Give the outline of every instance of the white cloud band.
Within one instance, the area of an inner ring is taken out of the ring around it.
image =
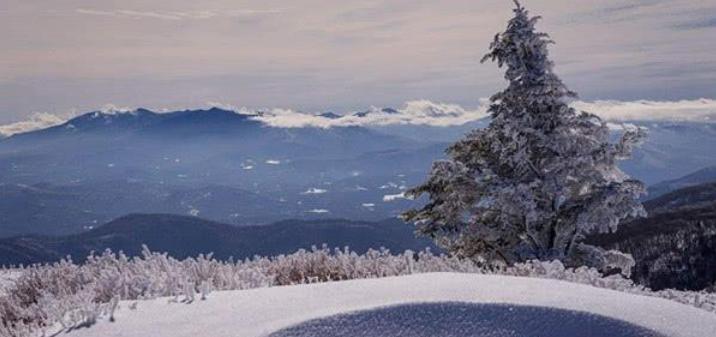
[[[418,125],[447,126],[461,125],[487,116],[485,103],[477,109],[470,110],[454,104],[435,103],[427,100],[407,101],[403,107],[395,110],[372,107],[367,111],[355,113],[350,113],[340,116],[329,116],[305,113],[286,109],[274,109],[263,111],[255,119],[271,126],[288,128],[301,127],[319,127],[324,128],[340,126],[357,126],[374,125],[374,126],[407,124]]]
[[[194,20],[209,19],[219,17],[245,17],[281,13],[279,9],[242,9],[215,11],[213,10],[189,11],[143,11],[123,9],[109,10],[100,10],[94,9],[80,8],[75,10],[76,13],[84,15],[112,17],[117,18],[144,19],[175,20]]]
[[[395,110],[372,107],[368,111],[338,115],[306,113],[288,109],[275,109],[255,110],[214,103],[210,105],[235,111],[239,114],[252,115],[254,119],[262,122],[269,126],[286,128],[315,127],[326,128],[348,126],[420,125],[444,127],[460,125],[487,117],[488,102],[484,98],[476,109],[467,109],[455,104],[436,103],[426,100],[408,101],[400,108]],[[571,104],[576,109],[594,113],[606,120],[612,122],[643,121],[716,122],[716,99],[704,99],[673,101],[596,101],[590,102],[576,101]],[[69,119],[47,113],[34,113],[29,120],[0,126],[0,136],[8,136],[61,124]],[[131,110],[108,105],[100,111],[107,114],[127,112]]]
[[[596,114],[608,121],[620,122],[623,121],[679,121],[702,122],[716,122],[716,100],[701,98],[703,99],[672,101],[651,101],[647,100],[625,101],[604,100],[591,102],[578,101],[571,104],[575,109],[591,112]]]
[[[66,119],[50,113],[34,113],[28,120],[4,125],[0,125],[0,138],[7,137],[13,135],[50,127],[64,123]]]

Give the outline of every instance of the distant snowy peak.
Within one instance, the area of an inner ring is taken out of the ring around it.
[[[158,114],[149,110],[140,108],[135,110],[121,109],[114,109],[110,110],[104,109],[83,114],[79,116],[75,117],[60,125],[66,129],[76,132],[87,130],[111,128],[126,128],[138,124],[145,124],[157,118]]]
[[[372,107],[370,110],[358,112],[353,113],[352,115],[358,117],[366,117],[370,115],[381,114],[397,114],[401,113],[399,111],[392,108],[382,108]]]
[[[104,109],[87,113],[81,115],[71,119],[76,121],[81,120],[85,120],[102,119],[109,120],[123,118],[132,117],[136,118],[151,115],[155,115],[156,113],[150,110],[142,108],[132,110],[118,109],[106,110]]]
[[[324,118],[333,119],[337,119],[343,117],[342,115],[337,114],[333,112],[326,112],[318,115],[319,116]]]
[[[142,108],[134,109],[127,107],[119,107],[112,104],[108,104],[104,106],[98,111],[98,112],[105,115],[110,115],[127,114],[127,113],[131,114],[135,114],[139,112],[149,111],[149,110]]]
[[[141,108],[137,109],[121,108],[112,105],[108,105],[99,110],[76,117],[70,121],[68,117],[44,113],[33,114],[29,120],[0,126],[0,138],[59,125],[67,122],[69,128],[76,128],[79,121],[84,121],[96,126],[101,123],[110,124],[117,120],[136,120],[160,115],[179,114],[205,117],[210,116],[214,121],[223,118],[232,118],[251,119],[272,127],[289,128],[315,127],[322,128],[354,126],[375,126],[408,125],[442,127],[459,126],[488,118],[489,101],[482,98],[476,108],[466,108],[456,104],[438,103],[427,100],[408,101],[399,108],[373,107],[364,111],[344,113],[326,112],[320,114],[303,112],[290,109],[251,109],[213,103],[215,107],[203,110],[163,111],[157,112]],[[591,112],[612,123],[609,127],[618,128],[620,123],[629,122],[677,122],[716,123],[716,100],[705,98],[701,99],[674,101],[650,101],[646,100],[628,101],[603,100],[593,101],[575,101],[570,104],[577,110]]]
[[[70,134],[85,132],[93,132],[106,131],[119,132],[139,130],[147,128],[173,128],[180,127],[197,128],[202,126],[213,127],[219,126],[230,128],[259,116],[255,114],[246,114],[214,107],[209,109],[172,111],[168,112],[156,112],[145,108],[129,109],[106,108],[76,116],[66,120],[58,118],[50,119],[46,116],[21,129],[13,125],[11,135],[36,131],[42,132],[47,128],[54,127],[49,131]],[[42,123],[47,119],[48,123]],[[251,122],[258,125],[258,122]]]

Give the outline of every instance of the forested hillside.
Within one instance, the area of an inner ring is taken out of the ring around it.
[[[639,219],[624,225],[615,233],[595,236],[591,241],[609,248],[614,248],[633,255],[637,264],[633,271],[633,277],[637,282],[658,290],[668,288],[698,290],[706,288],[713,288],[716,283],[716,197],[716,184],[711,183],[690,187],[672,192],[645,203],[650,214],[647,218]]]

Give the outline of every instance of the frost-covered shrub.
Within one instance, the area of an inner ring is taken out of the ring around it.
[[[102,316],[112,321],[120,300],[137,300],[167,297],[178,303],[190,303],[198,299],[211,299],[211,291],[248,289],[262,287],[367,278],[373,278],[435,272],[450,272],[496,274],[527,277],[551,278],[633,293],[667,298],[708,310],[716,311],[716,294],[674,291],[651,292],[618,275],[605,277],[595,269],[583,267],[575,269],[566,268],[561,262],[530,261],[509,267],[499,267],[477,264],[474,260],[434,254],[428,250],[419,252],[407,251],[401,254],[391,254],[387,249],[371,250],[361,256],[345,248],[332,250],[324,246],[277,257],[257,257],[241,261],[218,261],[207,255],[181,260],[174,259],[166,254],[151,252],[145,247],[141,256],[129,258],[123,254],[106,251],[100,255],[90,256],[84,264],[76,264],[69,260],[47,265],[37,265],[24,268],[20,277],[0,295],[0,336],[29,336],[44,332],[49,335],[55,332],[93,324]]]

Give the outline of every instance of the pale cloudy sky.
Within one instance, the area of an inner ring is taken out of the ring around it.
[[[188,0],[62,0],[0,0],[0,123],[22,120],[38,112],[88,111],[112,103],[122,106],[158,108],[204,107],[209,101],[248,107],[280,107],[312,111],[340,111],[364,109],[370,106],[401,106],[404,102],[425,99],[474,106],[504,85],[496,65],[478,63],[495,33],[503,29],[513,6],[510,0],[298,0],[294,1]],[[674,100],[716,97],[716,0],[540,0],[522,0],[531,11],[544,17],[538,28],[551,34],[558,43],[550,48],[560,76],[586,100]]]

